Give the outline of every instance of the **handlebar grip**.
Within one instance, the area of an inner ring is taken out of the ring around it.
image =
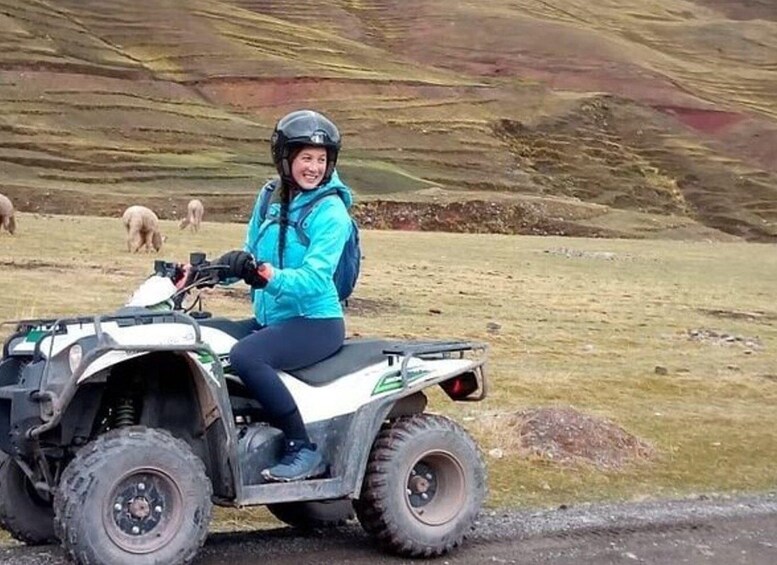
[[[180,265],[174,263],[161,260],[154,260],[154,274],[158,276],[167,277],[176,280],[180,274]]]
[[[206,256],[205,252],[191,252],[189,262],[193,266],[198,266],[205,262]]]
[[[165,261],[161,260],[155,260],[154,263],[154,272],[156,275],[165,276],[167,263]]]

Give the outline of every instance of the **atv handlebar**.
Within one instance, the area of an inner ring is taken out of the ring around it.
[[[154,275],[160,276],[171,279],[174,282],[180,279],[183,274],[183,265],[176,263],[168,262],[161,260],[154,260]]]
[[[223,280],[219,275],[219,271],[228,269],[228,265],[214,264],[207,260],[205,252],[191,252],[188,265],[160,260],[154,261],[154,274],[171,280],[178,290],[172,298],[176,309],[182,309],[182,301],[190,291],[197,288],[212,287]]]

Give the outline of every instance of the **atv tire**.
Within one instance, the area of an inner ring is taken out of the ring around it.
[[[0,526],[5,529],[16,539],[29,545],[39,545],[53,543],[57,541],[54,528],[54,513],[51,501],[47,500],[36,491],[28,478],[16,462],[7,454],[0,452]]]
[[[201,459],[194,454],[188,444],[163,430],[134,426],[110,431],[82,448],[65,469],[54,501],[55,525],[63,546],[71,560],[80,564],[117,563],[181,565],[191,562],[204,542],[212,512],[212,488]]]
[[[341,499],[333,500],[267,504],[267,507],[271,514],[279,520],[292,527],[302,530],[306,530],[332,528],[344,525],[349,520],[355,517],[351,500]]]
[[[437,415],[421,414],[394,420],[383,427],[374,443],[370,454],[360,497],[354,504],[358,518],[365,531],[374,537],[384,549],[396,554],[411,557],[433,557],[441,555],[457,547],[472,528],[486,494],[486,470],[480,453],[472,437],[455,422]]]

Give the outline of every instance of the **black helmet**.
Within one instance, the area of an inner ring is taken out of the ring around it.
[[[271,150],[273,161],[281,178],[290,178],[291,172],[290,154],[293,147],[310,146],[324,147],[327,152],[327,167],[321,184],[329,182],[335,167],[341,144],[341,138],[338,129],[333,122],[321,114],[311,110],[299,110],[290,113],[280,119],[276,125],[271,138]]]

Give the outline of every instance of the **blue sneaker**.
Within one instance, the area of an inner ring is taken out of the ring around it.
[[[307,444],[300,447],[299,442],[288,441],[283,455],[279,463],[269,468],[262,470],[261,474],[264,479],[270,481],[280,481],[284,482],[295,481],[315,477],[325,473],[326,467],[323,458],[315,444]]]

